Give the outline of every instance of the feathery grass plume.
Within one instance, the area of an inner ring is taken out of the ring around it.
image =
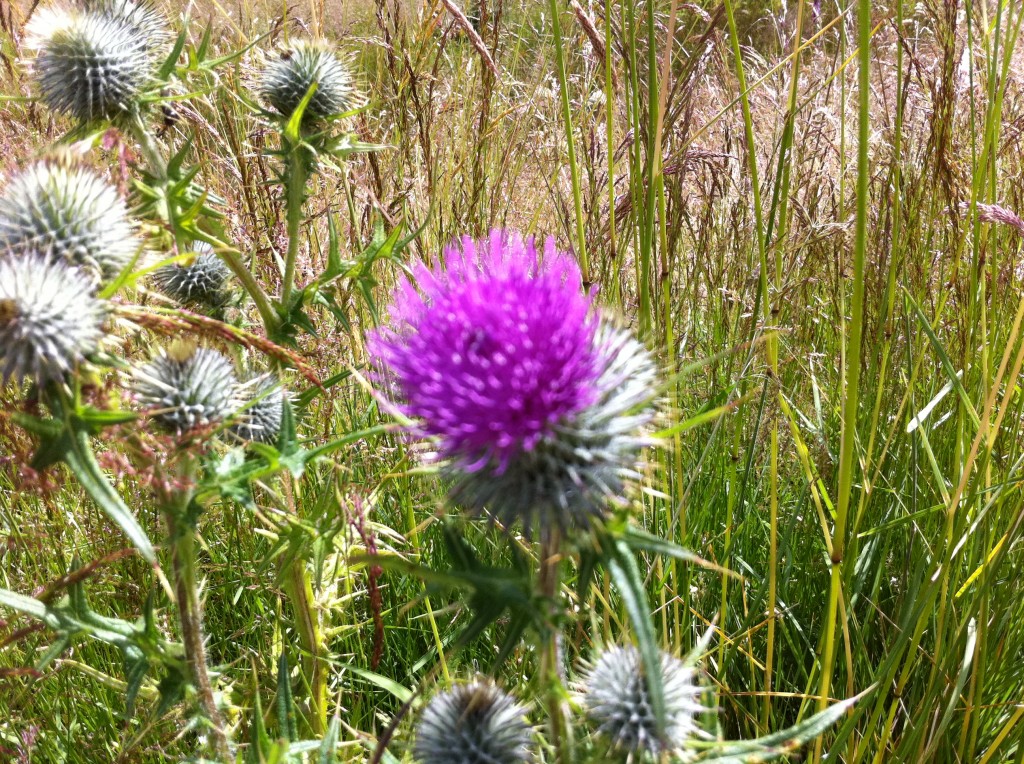
[[[243,441],[272,444],[278,440],[281,430],[284,408],[287,404],[285,393],[276,375],[266,373],[255,377],[239,386],[237,396],[242,403],[242,407],[236,415],[236,421],[230,428],[231,433]]]
[[[649,755],[654,758],[678,750],[697,730],[695,714],[704,709],[698,701],[701,691],[695,680],[695,671],[673,656],[662,651],[660,665],[655,668],[662,674],[666,716],[665,737],[659,737],[655,718],[650,702],[647,681],[639,650],[631,645],[626,647],[614,646],[603,651],[594,665],[587,670],[580,686],[583,704],[588,718],[597,725],[597,731],[611,740],[615,747],[634,756]]]
[[[419,764],[518,764],[534,761],[531,745],[531,728],[526,719],[526,710],[511,696],[490,683],[474,681],[435,695],[424,710],[416,731],[414,757]]]
[[[188,263],[173,263],[156,269],[151,277],[159,291],[183,305],[199,307],[214,310],[223,306],[229,296],[227,285],[232,273],[209,244],[201,241],[193,244],[194,255]]]
[[[104,303],[93,296],[93,286],[85,274],[63,262],[53,261],[37,253],[6,253],[0,255],[0,382],[29,379],[39,385],[62,379],[87,356],[97,350],[103,337],[103,323],[107,312]]]
[[[91,12],[73,8],[50,8],[37,11],[28,25],[26,46],[35,52],[32,73],[42,99],[50,109],[67,114],[83,123],[115,118],[129,111],[138,99],[154,68],[154,61],[148,38],[124,19],[107,13]]]
[[[89,169],[76,163],[70,155],[58,154],[53,157],[33,162],[10,182],[0,197],[0,247],[16,251],[35,251],[82,268],[97,283],[114,277],[130,263],[139,249],[124,203],[116,189]]]
[[[216,350],[198,347],[186,341],[175,341],[168,349],[160,348],[150,362],[134,371],[134,391],[139,402],[152,412],[154,419],[167,428],[180,434],[194,428],[215,424],[231,416],[240,406],[236,397],[237,381],[231,361]]]
[[[417,421],[420,434],[436,438],[446,477],[453,479],[452,498],[476,513],[485,510],[507,527],[520,520],[526,532],[538,529],[542,537],[552,532],[586,528],[606,516],[613,504],[624,502],[627,482],[637,476],[636,461],[642,448],[650,442],[645,429],[653,416],[656,379],[655,363],[640,343],[593,310],[590,299],[583,294],[579,268],[568,254],[555,251],[553,239],[547,240],[541,260],[533,241],[494,230],[488,238],[477,243],[467,238],[445,252],[445,270],[430,271],[421,263],[413,268],[419,290],[407,279],[400,287],[390,311],[394,328],[383,328],[370,338],[370,350],[378,366],[390,373],[398,389],[402,413]]]
[[[283,51],[267,62],[259,76],[258,93],[274,110],[286,117],[292,115],[315,83],[317,88],[303,114],[303,123],[308,124],[354,109],[360,101],[351,72],[328,43],[321,40],[299,40],[293,42]]]

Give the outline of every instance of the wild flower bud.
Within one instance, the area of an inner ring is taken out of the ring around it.
[[[236,415],[236,421],[231,428],[231,433],[243,441],[272,444],[277,441],[281,430],[284,408],[287,404],[284,391],[277,377],[272,374],[262,374],[239,386],[237,396],[242,402],[242,407]]]
[[[371,353],[396,384],[401,411],[417,422],[421,434],[435,438],[446,476],[453,481],[451,497],[474,513],[485,511],[507,527],[519,520],[527,532],[537,529],[542,534],[586,528],[607,516],[613,504],[624,502],[628,480],[638,476],[636,462],[642,448],[651,441],[644,432],[653,415],[656,380],[655,364],[639,342],[594,311],[582,289],[580,271],[571,256],[556,251],[550,238],[541,261],[533,243],[495,230],[486,241],[466,240],[445,252],[445,269],[430,271],[421,263],[414,268],[418,289],[408,279],[401,284],[390,311],[393,328],[382,328],[371,339]]]
[[[197,427],[213,425],[231,416],[239,408],[236,396],[237,381],[231,361],[219,352],[209,348],[199,348],[190,343],[178,341],[166,349],[161,348],[150,362],[134,371],[134,390],[139,403],[151,411],[154,419],[162,425],[180,434]]]
[[[62,379],[86,357],[98,349],[104,334],[102,326],[106,315],[105,305],[93,296],[92,284],[82,273],[63,262],[53,261],[34,253],[7,253],[0,255],[0,382],[30,380],[39,385]]]
[[[587,715],[597,727],[597,732],[610,739],[614,746],[635,756],[646,754],[656,758],[665,753],[677,751],[696,732],[695,714],[703,709],[699,702],[700,689],[695,682],[695,672],[678,659],[664,652],[660,654],[660,664],[653,668],[661,674],[665,705],[666,726],[663,737],[658,735],[656,720],[651,705],[647,679],[649,667],[643,666],[638,648],[633,646],[617,647],[604,650],[584,677],[582,684],[582,699]]]
[[[152,278],[158,290],[184,306],[214,310],[224,305],[229,296],[227,285],[232,273],[211,246],[204,242],[196,242],[194,246],[194,255],[190,261],[182,263],[173,263],[159,268],[153,272]]]
[[[424,710],[416,732],[414,757],[419,764],[519,764],[535,761],[531,748],[531,728],[525,719],[526,711],[514,698],[489,683],[475,681],[435,695]]]
[[[258,94],[277,112],[286,117],[291,116],[314,84],[317,88],[304,112],[303,122],[307,124],[350,110],[356,106],[358,100],[354,80],[347,66],[326,42],[318,40],[300,40],[294,42],[281,53],[271,58],[259,75]]]
[[[42,9],[35,13],[28,27],[27,46],[36,53],[32,65],[32,74],[42,99],[54,111],[67,114],[82,123],[115,118],[129,111],[137,101],[154,68],[150,45],[145,35],[122,19],[109,14],[71,9]]]
[[[116,189],[90,170],[66,156],[60,156],[31,163],[10,182],[0,197],[0,248],[16,251],[33,251],[84,269],[95,284],[113,278],[131,262],[139,248],[124,203]]]

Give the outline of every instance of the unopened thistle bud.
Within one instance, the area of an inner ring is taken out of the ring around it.
[[[636,477],[640,450],[651,441],[645,431],[653,416],[657,373],[650,355],[631,335],[597,313],[582,290],[580,271],[571,256],[557,252],[549,238],[542,261],[532,241],[495,231],[484,241],[463,240],[461,247],[446,250],[444,270],[431,271],[421,264],[413,269],[419,287],[404,281],[391,308],[392,328],[384,328],[371,338],[371,352],[398,389],[398,408],[417,423],[421,433],[436,439],[453,499],[475,513],[485,511],[507,527],[519,520],[527,532],[537,528],[541,535],[587,528],[606,517],[613,505],[625,502],[627,483]]]
[[[189,343],[178,341],[166,349],[161,348],[150,362],[134,371],[134,390],[140,404],[151,410],[154,419],[167,428],[180,434],[194,428],[213,425],[225,420],[239,408],[236,396],[237,381],[231,361],[219,352],[209,348],[199,348]]]
[[[639,650],[635,646],[616,647],[604,650],[586,674],[581,685],[583,703],[588,717],[597,727],[597,732],[609,739],[616,748],[637,757],[648,755],[654,758],[680,749],[696,732],[695,714],[703,710],[698,701],[701,691],[695,680],[695,672],[678,659],[664,652],[660,653],[660,663],[652,669],[660,673],[663,689],[666,724],[663,736],[658,734],[656,719],[650,701],[647,676],[650,668],[642,664]]]
[[[236,415],[236,421],[231,428],[231,433],[243,441],[270,444],[276,443],[281,431],[284,409],[287,403],[284,391],[277,377],[272,374],[261,374],[240,386],[237,396],[243,405]]]
[[[164,294],[185,306],[214,310],[223,306],[229,296],[227,285],[231,276],[231,271],[214,251],[212,247],[204,242],[199,242],[194,245],[194,255],[189,262],[168,264],[154,271],[152,278],[157,288]]]
[[[119,21],[140,35],[149,49],[155,51],[168,40],[169,32],[165,19],[150,0],[86,0],[85,7],[88,11]]]
[[[32,73],[41,98],[50,109],[67,114],[82,123],[115,118],[129,111],[137,101],[154,68],[150,45],[145,35],[122,19],[110,14],[72,9],[43,9],[35,13],[28,27],[27,46],[36,53],[32,65]]]
[[[85,358],[98,349],[104,334],[102,326],[107,312],[103,303],[93,296],[92,284],[81,272],[65,263],[51,260],[38,253],[0,253],[0,382],[30,380],[39,385],[61,380]]]
[[[526,711],[515,699],[492,684],[479,681],[474,681],[437,694],[425,708],[416,731],[414,758],[420,764],[521,764],[535,760],[531,748],[531,728],[526,719]]]
[[[125,205],[116,189],[90,170],[65,155],[32,163],[9,183],[0,198],[0,248],[17,251],[34,251],[81,268],[97,283],[114,278],[131,262],[139,248]]]
[[[307,124],[349,111],[359,104],[354,81],[348,67],[338,56],[328,43],[318,40],[298,40],[273,58],[266,64],[259,77],[258,93],[275,111],[286,117],[291,116],[314,84],[316,89],[303,115],[303,122]]]

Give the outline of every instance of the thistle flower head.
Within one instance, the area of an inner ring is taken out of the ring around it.
[[[348,67],[338,56],[329,44],[320,40],[299,40],[271,59],[264,67],[259,77],[258,90],[260,96],[276,111],[286,117],[291,116],[313,85],[317,87],[303,115],[303,122],[308,124],[355,108],[359,100],[352,75]]]
[[[43,101],[55,111],[67,114],[83,123],[114,118],[130,110],[142,91],[153,68],[150,44],[144,34],[123,19],[108,13],[56,8],[39,10],[33,17],[28,28],[27,46],[36,53],[32,66],[33,76]]]
[[[168,349],[161,348],[150,362],[134,371],[134,391],[139,402],[152,411],[153,416],[160,424],[180,434],[193,428],[215,424],[227,418],[238,409],[238,402],[235,396],[237,381],[232,363],[220,353],[210,348],[199,348],[187,342],[174,342]]]
[[[281,431],[284,408],[287,404],[285,393],[277,377],[272,374],[262,374],[239,386],[238,397],[242,402],[242,406],[231,429],[232,434],[244,441],[271,444],[277,441]]]
[[[150,0],[85,0],[84,4],[85,10],[119,21],[140,35],[151,51],[160,47],[169,38],[169,31],[164,17]]]
[[[526,711],[514,698],[489,683],[474,681],[437,694],[426,707],[417,728],[414,757],[419,764],[519,764],[535,760],[531,751],[531,728],[525,718]]]
[[[194,245],[195,254],[189,262],[170,264],[157,269],[153,274],[153,280],[160,291],[184,306],[193,306],[213,310],[223,306],[229,295],[227,285],[231,275],[231,271],[214,251],[212,247],[204,242],[199,242]]]
[[[649,355],[629,334],[598,316],[582,292],[580,271],[569,255],[557,252],[549,238],[542,261],[533,242],[496,231],[480,243],[466,239],[445,253],[446,271],[415,267],[419,290],[407,281],[401,286],[391,310],[393,328],[380,330],[371,340],[371,352],[396,382],[403,413],[417,421],[422,434],[434,437],[453,484],[452,497],[476,513],[485,509],[507,527],[519,519],[528,533],[534,526],[543,533],[587,527],[606,514],[611,503],[622,500],[628,478],[635,475],[637,454],[647,441],[643,429],[652,416],[655,370]]]
[[[131,262],[139,247],[128,218],[125,205],[117,191],[92,171],[63,156],[33,162],[10,182],[0,198],[0,247],[14,251],[35,251],[79,267],[88,272],[95,282],[114,277]]]
[[[106,312],[104,304],[93,296],[92,284],[81,272],[62,262],[54,261],[35,253],[9,253],[0,254],[0,382],[29,379],[40,385],[61,379],[88,355],[97,350],[103,335],[102,326]]]
[[[656,720],[651,706],[648,685],[649,667],[643,666],[639,651],[635,646],[616,647],[604,650],[586,674],[581,686],[583,703],[588,717],[597,725],[597,731],[611,740],[614,746],[635,756],[649,755],[656,758],[663,753],[677,750],[698,730],[694,718],[702,708],[698,701],[701,690],[695,681],[695,672],[678,659],[664,652],[660,653],[660,664],[653,668],[661,674],[665,702],[666,726],[663,737],[658,735]]]

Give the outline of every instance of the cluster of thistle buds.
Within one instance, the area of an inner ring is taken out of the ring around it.
[[[232,362],[220,352],[185,341],[176,341],[166,348],[160,348],[149,362],[134,369],[134,391],[139,404],[146,408],[153,420],[167,430],[180,435],[201,428],[214,428],[227,423],[227,431],[237,440],[270,444],[276,443],[280,434],[287,398],[275,374],[266,373],[254,376],[243,382],[239,382]]]
[[[664,652],[659,654],[660,663],[652,669],[659,673],[663,690],[666,722],[664,730],[659,733],[650,697],[649,681],[650,671],[642,665],[639,650],[631,646],[605,648],[585,671],[577,687],[577,697],[588,721],[613,750],[632,761],[661,760],[664,755],[679,754],[688,742],[699,734],[695,715],[705,710],[699,701],[702,690],[696,681],[696,672],[682,661]],[[413,756],[419,764],[520,764],[537,761],[534,742],[534,729],[527,720],[528,709],[490,681],[479,679],[457,685],[434,696],[423,710],[416,731]]]

